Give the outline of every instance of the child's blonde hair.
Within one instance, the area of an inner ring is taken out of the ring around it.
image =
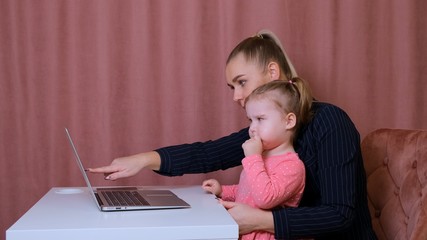
[[[300,129],[301,125],[306,124],[311,120],[313,114],[311,110],[313,99],[310,87],[304,79],[297,77],[287,81],[283,80],[275,80],[260,86],[253,91],[245,100],[245,104],[250,101],[258,99],[268,99],[275,103],[278,108],[284,111],[285,114],[294,113],[296,116],[295,134]]]

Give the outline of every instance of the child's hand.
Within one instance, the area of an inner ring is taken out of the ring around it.
[[[263,150],[262,142],[260,138],[256,135],[247,140],[242,145],[243,150],[246,157],[257,154],[262,154]]]
[[[217,196],[217,197],[221,197],[222,190],[221,185],[216,179],[207,179],[209,180],[205,180],[202,184],[202,188],[206,191],[211,193]]]

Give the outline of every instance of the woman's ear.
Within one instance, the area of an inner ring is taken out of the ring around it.
[[[268,65],[268,73],[271,79],[272,80],[276,80],[280,79],[280,69],[279,65],[275,62],[270,62]]]
[[[296,120],[297,122],[296,115],[294,113],[291,113],[287,114],[285,118],[287,119],[285,119],[286,125],[286,129],[291,129],[295,127],[296,125]]]

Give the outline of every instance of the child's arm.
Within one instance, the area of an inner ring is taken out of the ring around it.
[[[221,199],[225,201],[232,201],[234,202],[236,197],[236,193],[238,188],[238,185],[222,185],[222,192]]]
[[[251,191],[252,197],[259,208],[266,209],[270,209],[279,205],[282,205],[285,201],[289,201],[290,206],[297,206],[305,185],[305,171],[304,166],[301,160],[299,160],[296,154],[286,154],[284,159],[273,159],[274,163],[267,169],[261,155],[254,155],[247,157],[242,161],[243,167],[247,175],[247,180],[252,188]]]

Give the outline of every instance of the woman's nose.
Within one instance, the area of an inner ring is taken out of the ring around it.
[[[235,91],[233,97],[233,101],[234,101],[238,103],[239,103],[243,108],[245,104],[244,103],[244,99],[241,93]]]
[[[242,95],[240,91],[236,90],[235,90],[233,94],[233,100],[237,102],[238,101],[242,99]]]

